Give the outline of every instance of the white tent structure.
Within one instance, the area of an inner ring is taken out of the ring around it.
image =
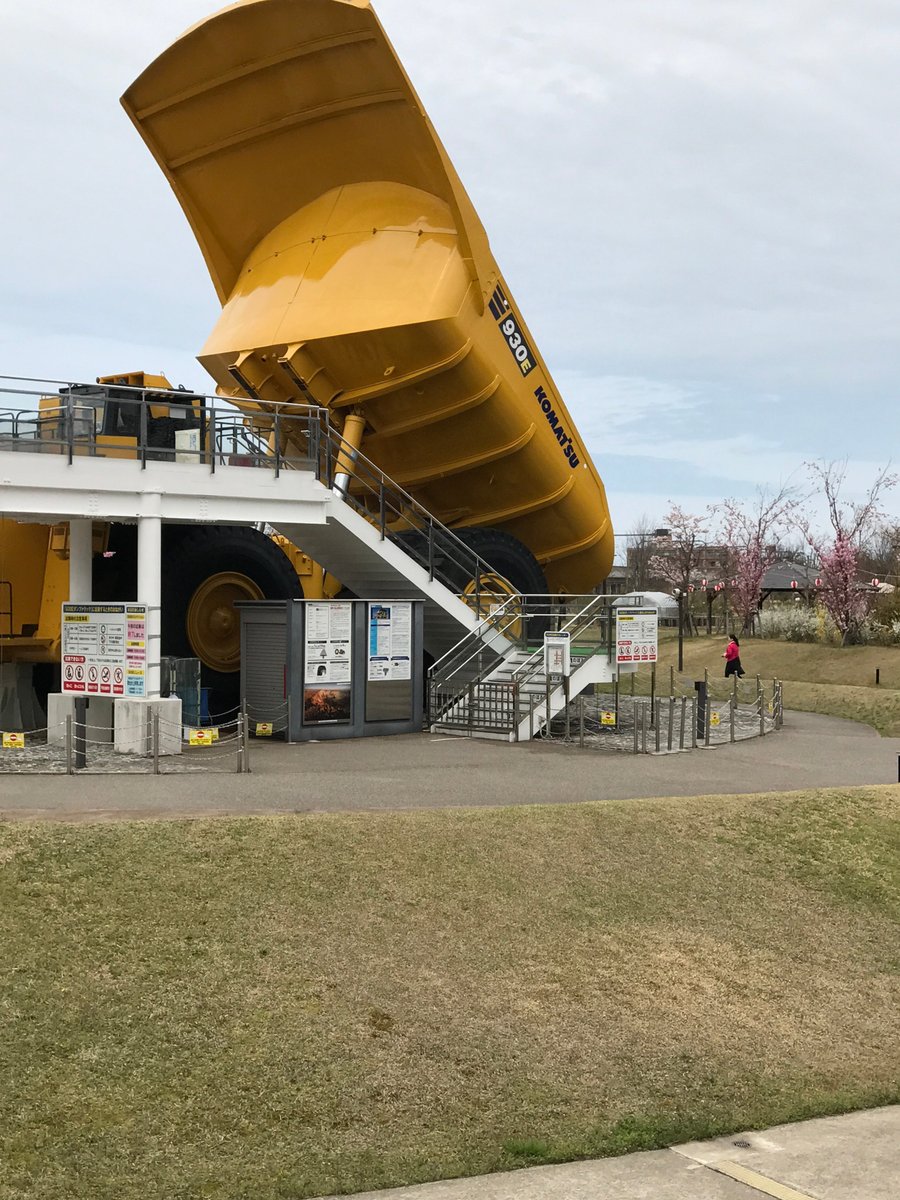
[[[667,593],[654,591],[633,592],[617,597],[613,603],[614,607],[654,607],[658,609],[660,625],[677,626],[678,616],[678,605],[675,597]]]

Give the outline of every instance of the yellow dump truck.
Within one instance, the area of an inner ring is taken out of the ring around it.
[[[586,592],[604,581],[613,558],[613,536],[603,484],[490,251],[484,228],[368,0],[243,0],[195,25],[157,58],[127,90],[122,102],[181,204],[203,254],[223,310],[199,357],[223,396],[250,415],[289,401],[322,406],[351,449],[358,449],[521,592]],[[248,568],[248,559],[266,554],[253,530],[197,529],[168,532],[178,545],[166,560],[169,575],[184,565],[164,600],[164,653],[197,653],[209,667],[225,675],[236,668],[232,599],[247,598],[246,577],[259,594],[322,593],[322,572],[293,551],[294,573],[283,554],[258,577]],[[94,571],[102,595],[130,586],[134,533],[118,526],[111,531],[115,553]],[[58,611],[56,598],[46,611],[28,604],[16,616],[44,634]],[[26,561],[35,578],[50,567],[50,553],[36,539]],[[287,453],[306,433],[283,420],[280,435]]]

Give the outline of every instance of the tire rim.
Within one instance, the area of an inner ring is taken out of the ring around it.
[[[475,581],[469,581],[462,593],[463,600],[482,618],[488,618],[493,611],[509,601],[511,597],[518,597],[519,593],[505,577],[493,572],[486,572],[481,575],[477,597]],[[515,638],[521,638],[523,631],[523,613],[521,605],[510,605],[499,621],[497,627],[500,632]]]
[[[186,616],[186,629],[192,649],[205,665],[219,672],[236,672],[240,666],[240,619],[238,610],[234,607],[236,602],[259,600],[265,598],[262,590],[251,578],[236,572],[222,572],[209,577],[196,589],[189,604]]]

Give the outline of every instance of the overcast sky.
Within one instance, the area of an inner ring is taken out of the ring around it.
[[[642,513],[658,521],[671,499],[694,511],[727,495],[749,495],[759,483],[779,484],[809,459],[850,457],[849,480],[859,486],[893,455],[900,426],[900,211],[896,141],[900,100],[900,6],[893,0],[578,0],[457,0],[447,5],[382,0],[375,7],[481,215],[507,281],[604,477],[617,530],[629,530]],[[117,101],[124,88],[185,28],[218,7],[207,0],[0,1],[4,32],[0,77],[0,228],[0,373],[83,379],[122,369],[160,370],[187,386],[209,387],[195,357],[219,310],[196,244],[173,196]]]

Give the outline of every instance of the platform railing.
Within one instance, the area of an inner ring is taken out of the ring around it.
[[[484,616],[483,625],[494,626],[493,598],[499,573],[362,453],[347,443],[333,425],[328,409],[309,404],[265,401],[233,403],[221,397],[175,389],[151,389],[119,384],[91,384],[0,375],[0,406],[0,431],[0,451],[64,454],[70,464],[77,458],[126,458],[139,461],[143,470],[149,463],[173,461],[203,465],[213,474],[218,468],[235,466],[271,470],[277,478],[283,470],[308,470],[378,530],[380,539],[396,544],[434,579],[458,594],[466,591],[466,603]]]

